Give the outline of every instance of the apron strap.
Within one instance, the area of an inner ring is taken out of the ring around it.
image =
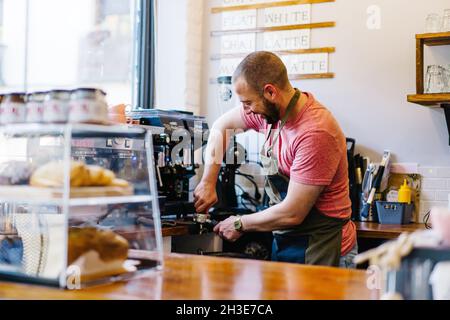
[[[288,105],[286,111],[286,113],[283,118],[276,137],[273,141],[277,140],[279,136],[281,131],[284,127],[286,124],[289,117],[300,98],[301,96],[301,92],[299,89],[295,88],[295,93]],[[270,125],[269,133],[263,145],[263,151],[264,149],[266,144],[269,140],[272,135],[273,129],[273,125],[274,124]],[[273,147],[273,142],[272,142],[268,149],[267,150],[266,154],[267,154],[272,151]]]

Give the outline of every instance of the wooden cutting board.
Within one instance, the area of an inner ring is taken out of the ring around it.
[[[38,200],[47,199],[60,199],[63,195],[63,189],[47,188],[43,188],[28,186],[0,186],[0,198],[4,200],[9,198],[14,199],[20,198],[23,199]],[[105,197],[130,196],[134,194],[134,188],[131,186],[125,187],[110,186],[106,187],[85,187],[71,188],[70,193],[70,198],[80,198]]]

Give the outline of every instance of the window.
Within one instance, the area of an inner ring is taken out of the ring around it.
[[[9,91],[25,91],[25,49],[26,43],[25,39],[26,19],[25,15],[26,9],[26,0],[1,0],[0,3],[0,89],[2,92]]]
[[[92,86],[101,88],[107,92],[109,104],[123,103],[135,105],[138,99],[142,75],[138,72],[140,63],[141,47],[149,47],[141,41],[152,37],[136,36],[147,30],[139,26],[146,20],[141,17],[142,8],[147,1],[142,0],[0,0],[0,92],[17,91],[31,91]],[[146,15],[148,20],[152,16]]]

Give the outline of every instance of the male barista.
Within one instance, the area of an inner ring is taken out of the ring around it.
[[[349,186],[346,138],[332,114],[309,93],[293,88],[289,81],[285,65],[275,54],[268,52],[258,52],[248,55],[233,74],[233,81],[236,92],[243,106],[236,108],[221,116],[213,125],[206,152],[204,174],[200,183],[194,192],[196,212],[205,214],[217,202],[216,183],[224,152],[229,142],[226,138],[228,130],[251,129],[265,133],[266,137],[261,154],[261,160],[266,178],[265,189],[270,199],[271,206],[267,210],[249,215],[231,217],[217,225],[213,231],[228,241],[236,241],[246,232],[273,232],[272,260],[277,261],[318,265],[353,267],[353,258],[357,251],[355,226],[351,220],[351,204],[349,196]]]

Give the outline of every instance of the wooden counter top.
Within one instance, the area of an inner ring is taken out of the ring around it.
[[[424,224],[417,224],[417,223],[405,225],[390,225],[367,222],[355,222],[358,237],[364,238],[385,239],[394,239],[401,235],[404,232],[408,232],[412,233],[418,230],[424,230],[426,229]]]
[[[125,283],[119,283],[76,291],[68,291],[29,285],[0,282],[0,297],[4,299],[140,299],[189,300],[269,300],[332,299],[364,299],[376,298],[376,292],[370,292],[366,286],[366,272],[358,270],[348,270],[335,268],[315,267],[281,263],[185,255],[171,254],[166,256],[164,270],[153,272],[140,279],[135,279]]]
[[[378,223],[364,222],[354,222],[356,226],[358,237],[364,238],[385,239],[394,239],[398,237],[401,233],[406,232],[413,232],[419,230],[425,230],[425,224],[417,224],[417,223],[405,225],[383,225]],[[179,225],[172,227],[162,227],[162,233],[163,237],[172,236],[189,235],[189,229],[187,225]]]
[[[162,230],[162,236],[164,237],[179,236],[183,235],[187,235],[189,234],[189,230],[188,226],[184,225],[180,225],[180,226],[167,227],[163,227]]]

